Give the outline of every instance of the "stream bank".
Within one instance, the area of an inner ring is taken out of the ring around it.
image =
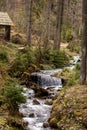
[[[73,130],[87,130],[87,86],[85,85],[81,85],[77,84],[71,87],[65,88],[64,88],[57,94],[56,98],[57,99],[53,101],[52,109],[51,111],[50,118],[49,122],[51,127],[58,130],[68,130],[66,129]]]

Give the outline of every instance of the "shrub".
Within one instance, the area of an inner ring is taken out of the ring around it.
[[[69,63],[69,59],[65,52],[63,51],[55,50],[57,51],[53,51],[50,56],[50,62],[57,68],[59,68],[67,66]]]
[[[76,82],[74,78],[69,78],[71,79],[68,79],[66,86],[72,86],[76,84]]]
[[[72,86],[79,82],[80,76],[80,71],[75,68],[74,70],[70,70],[72,71],[65,75],[68,75],[68,80],[66,86]],[[70,73],[70,74],[69,75],[69,73]]]
[[[66,84],[65,85],[70,87],[71,86],[75,85],[77,82],[78,84],[78,82],[80,78],[80,65],[78,64],[76,64],[75,68],[72,70],[68,68],[64,68],[60,76],[62,78],[66,80]]]
[[[27,50],[23,53],[21,53],[17,54],[17,56],[15,60],[13,62],[9,70],[9,74],[12,76],[16,77],[20,77],[23,73],[24,72],[29,68],[27,67],[29,67],[33,64],[35,63],[35,58],[33,52],[31,50]]]
[[[38,48],[37,49],[35,53],[37,53],[35,55],[36,57],[36,61],[40,68],[41,66],[41,69],[44,68],[44,64],[46,67],[47,65],[53,67],[53,68],[57,67],[55,68],[60,68],[68,65],[69,63],[69,59],[67,55],[64,51],[55,50],[55,51],[50,48],[49,47],[45,49],[40,47]]]
[[[77,65],[76,63],[75,70],[74,68],[75,73],[74,77],[77,82],[79,81],[80,77],[80,63],[78,63]]]
[[[0,50],[0,61],[4,62],[8,62],[8,57],[6,51]]]
[[[38,64],[45,64],[43,63],[48,64],[50,60],[50,48],[49,47],[45,49],[40,47],[38,47],[35,53],[36,59]]]
[[[72,41],[73,37],[70,27],[66,32],[65,36],[65,40],[68,42]]]
[[[22,93],[23,92],[23,88],[22,87],[18,87],[15,83],[7,83],[5,93],[4,94],[7,102],[12,110],[17,110],[19,105],[19,104],[24,103],[25,103],[26,99],[25,101],[25,98]]]
[[[76,70],[80,70],[80,63],[77,63],[75,67]]]

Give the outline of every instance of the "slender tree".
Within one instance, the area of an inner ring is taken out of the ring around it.
[[[27,3],[26,7],[28,8],[26,8],[28,12],[28,21],[27,24],[28,22],[27,27],[27,41],[29,46],[31,46],[31,40],[32,26],[32,12],[33,4],[33,0],[27,0],[26,5]]]
[[[47,6],[46,10],[47,8],[46,15],[46,31],[44,41],[44,46],[46,49],[49,44],[50,34],[50,21],[51,7],[51,0],[47,0]]]
[[[63,16],[64,2],[64,0],[57,0],[57,9],[58,7],[57,14],[57,19],[56,30],[54,44],[54,50],[59,49],[60,49],[61,35],[62,26]]]
[[[81,79],[81,84],[86,84],[87,82],[87,0],[83,0],[83,6],[82,15],[83,13],[82,18],[82,27],[83,25],[82,32],[82,56],[81,59],[82,57],[81,64],[81,74],[80,81]]]

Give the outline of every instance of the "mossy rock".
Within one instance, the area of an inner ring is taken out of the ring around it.
[[[51,101],[48,100],[44,103],[47,105],[52,105],[53,103],[52,99]]]
[[[37,97],[41,97],[39,98],[44,97],[45,97],[49,95],[49,93],[46,89],[42,88],[41,87],[36,85],[37,84],[32,83],[34,84],[31,86],[31,89],[33,89],[35,93],[36,98]]]
[[[36,99],[34,99],[33,102],[34,105],[40,105],[40,102]]]
[[[43,127],[45,128],[49,127],[49,125],[46,121],[46,123],[43,123]]]
[[[11,41],[16,44],[23,44],[21,45],[26,44],[26,39],[20,34],[15,34],[14,36],[13,34]]]
[[[51,124],[49,125],[53,128],[57,128],[57,122],[58,122],[56,118],[52,118],[49,123]]]

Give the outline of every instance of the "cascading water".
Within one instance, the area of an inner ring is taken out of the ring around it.
[[[49,130],[49,128],[43,128],[43,124],[45,121],[46,123],[50,115],[51,106],[46,105],[44,104],[45,100],[42,100],[38,99],[38,102],[41,104],[36,105],[32,102],[37,98],[34,97],[34,93],[33,90],[27,89],[25,89],[26,93],[27,100],[26,104],[22,104],[20,107],[20,112],[23,113],[24,117],[23,119],[25,123],[26,122],[28,123],[27,128],[27,130]],[[33,116],[30,116],[31,115]]]
[[[55,85],[56,86],[60,84],[61,84],[61,79],[55,78],[57,77],[52,77],[52,76],[41,73],[32,73],[31,77],[32,81],[43,87]]]
[[[50,100],[52,99],[48,99],[48,96],[46,99],[42,99],[36,98],[35,97],[34,91],[32,89],[24,88],[25,92],[24,95],[26,96],[27,100],[25,104],[21,104],[20,107],[19,111],[24,115],[23,121],[26,122],[27,122],[27,128],[25,129],[30,130],[51,130],[51,129],[48,125],[47,123],[50,116],[51,106],[52,105],[46,105],[45,102]],[[62,86],[61,79],[57,79],[57,78],[50,76],[58,72],[60,72],[63,70],[61,69],[57,69],[55,70],[47,70],[49,71],[40,70],[42,71],[38,73],[34,73],[31,75],[31,79],[36,83],[41,87],[48,90],[49,89],[50,89],[50,93],[55,95],[56,94],[58,90],[60,90]],[[79,58],[80,57],[74,57],[74,61],[73,59],[72,64],[76,64],[78,62]],[[68,68],[72,69],[74,67],[73,65]],[[45,129],[43,126],[44,122],[46,124]],[[35,104],[34,101],[36,100],[38,103]]]
[[[51,105],[46,105],[45,102],[50,100],[52,99],[39,99],[39,98],[37,99],[35,98],[34,91],[30,89],[26,88],[25,87],[25,91],[24,95],[28,98],[27,99],[26,103],[21,105],[19,110],[22,114],[23,112],[24,117],[23,120],[28,123],[27,128],[27,130],[48,130],[52,129],[48,127],[46,128],[43,127],[43,124],[48,122],[49,116],[50,118]],[[42,73],[33,73],[32,76],[33,80],[40,85],[45,89],[51,88],[50,93],[52,92],[52,94],[56,93],[59,88],[60,90],[61,86],[62,88],[61,79],[58,79],[54,77],[49,76],[51,75],[46,75]],[[40,103],[38,104],[34,104],[34,102],[32,101],[36,100]],[[32,117],[30,116],[31,114],[32,116]]]

